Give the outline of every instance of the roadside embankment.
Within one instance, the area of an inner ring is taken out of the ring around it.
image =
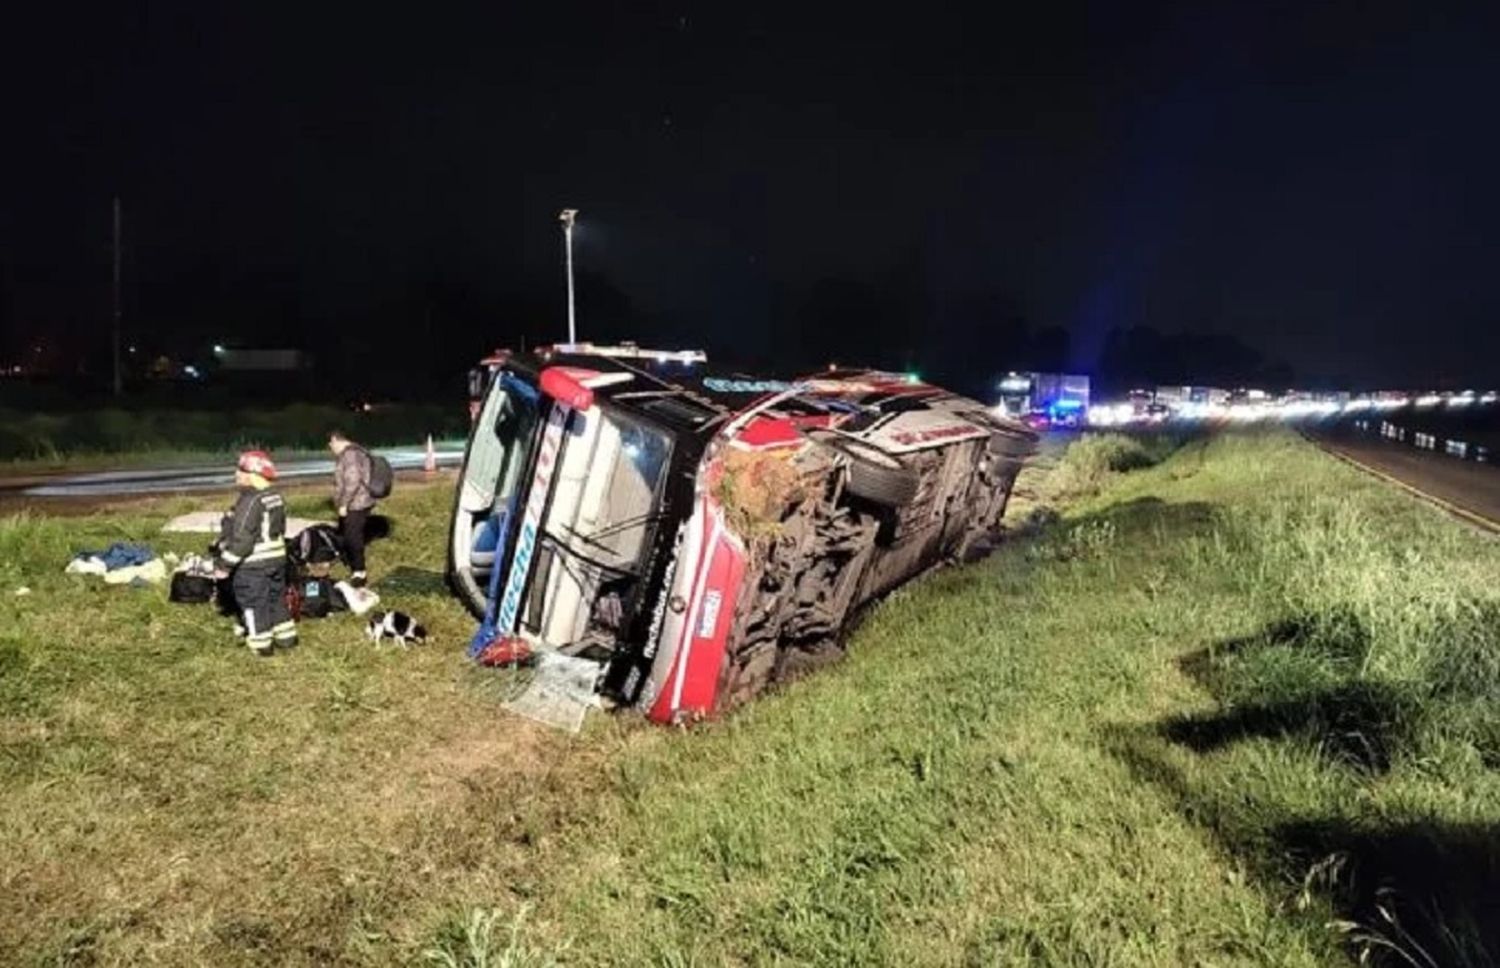
[[[849,639],[847,658],[715,722],[676,732],[600,715],[574,738],[504,715],[460,648],[473,624],[439,584],[450,489],[406,487],[387,505],[396,529],[372,550],[372,571],[391,602],[429,621],[437,641],[424,651],[375,651],[348,622],[308,623],[298,651],[257,665],[215,619],[139,589],[96,587],[57,572],[75,544],[147,538],[184,497],[69,521],[35,514],[0,520],[0,962],[12,963],[545,964],[553,963],[1166,964],[1491,964],[1500,943],[1500,543],[1328,456],[1287,431],[1196,437],[1156,451],[1097,436],[1028,470],[1017,515],[1032,518],[984,562],[938,571],[882,601]]]

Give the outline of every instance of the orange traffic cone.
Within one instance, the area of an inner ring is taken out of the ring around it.
[[[436,458],[432,436],[429,434],[426,439],[426,445],[423,468],[426,473],[434,473],[437,469],[437,465]]]

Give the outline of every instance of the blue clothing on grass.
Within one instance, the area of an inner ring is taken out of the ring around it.
[[[98,558],[103,562],[107,570],[111,571],[121,568],[141,565],[155,558],[155,554],[149,547],[125,542],[115,542],[103,551],[81,551],[74,556],[74,560],[93,558]]]

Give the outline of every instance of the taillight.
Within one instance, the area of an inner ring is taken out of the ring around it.
[[[593,406],[593,390],[586,386],[564,367],[548,367],[541,371],[539,379],[540,389],[550,397],[574,409],[586,410]]]

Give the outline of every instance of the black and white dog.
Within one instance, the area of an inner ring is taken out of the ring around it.
[[[386,636],[392,638],[396,644],[404,648],[411,644],[425,644],[427,637],[427,630],[411,616],[398,611],[374,611],[368,620],[366,629],[367,637],[379,645]]]

